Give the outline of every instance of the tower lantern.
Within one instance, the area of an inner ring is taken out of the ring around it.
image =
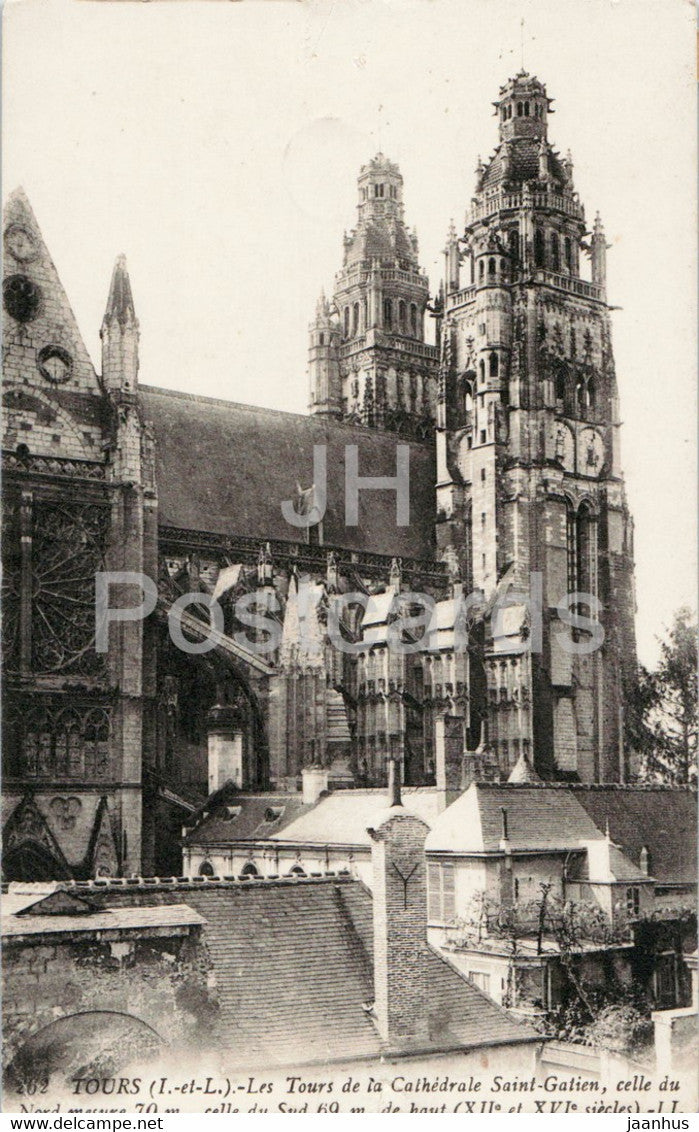
[[[499,134],[501,142],[521,138],[547,138],[547,116],[550,110],[552,100],[548,98],[545,86],[535,77],[522,70],[515,78],[509,80],[500,90],[500,98],[494,103],[499,119]]]

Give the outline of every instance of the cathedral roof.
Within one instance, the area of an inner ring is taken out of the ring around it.
[[[501,144],[487,164],[482,181],[482,190],[493,188],[504,182],[518,186],[527,181],[537,181],[539,177],[539,139],[535,137],[522,137],[510,141],[507,145]],[[566,176],[560,157],[547,145],[548,153],[549,175],[562,188],[566,183]],[[509,168],[506,177],[504,173],[505,152],[508,148]]]
[[[404,260],[412,263],[416,262],[415,250],[406,226],[398,219],[378,221],[360,225],[351,235],[348,241],[345,263],[350,264],[354,262],[375,258],[385,261]]]
[[[345,481],[344,458],[346,445],[358,445],[359,476],[395,476],[397,436],[325,419],[238,404],[142,385],[139,394],[145,418],[152,423],[155,436],[160,525],[190,530],[293,542],[304,541],[305,531],[288,524],[281,513],[281,502],[297,498],[297,486],[309,488],[313,479],[313,445],[327,445],[327,508],[323,523],[323,540],[326,546],[411,558],[433,557],[433,513],[434,455],[429,442],[399,441],[410,445],[410,525],[397,527],[395,491],[360,491],[358,526],[345,526]]]

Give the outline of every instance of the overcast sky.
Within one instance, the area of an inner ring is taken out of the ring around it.
[[[500,84],[521,68],[520,16],[524,15],[524,65],[546,83],[555,108],[549,135],[563,153],[570,147],[589,222],[600,209],[609,239],[609,299],[616,306],[614,333],[623,419],[622,450],[635,526],[640,659],[655,662],[656,638],[681,603],[695,604],[695,169],[694,8],[687,0],[350,0],[116,3],[68,0],[10,0],[4,11],[4,195],[21,183],[27,191],[93,357],[99,366],[99,329],[114,257],[126,253],[141,327],[141,381],[299,412],[306,410],[306,330],[321,285],[328,291],[340,263],[342,232],[354,224],[357,170],[379,148],[400,164],[405,180],[406,218],[418,230],[422,262],[436,288],[447,226],[452,216],[460,228],[473,187],[476,158],[493,152],[498,132],[491,108]]]

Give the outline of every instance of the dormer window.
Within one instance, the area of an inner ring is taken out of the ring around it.
[[[242,811],[242,806],[226,806],[221,815],[225,821],[232,821],[239,817]]]
[[[284,809],[283,805],[278,807],[268,807],[265,811],[264,820],[268,823],[272,823],[278,821],[284,813]]]

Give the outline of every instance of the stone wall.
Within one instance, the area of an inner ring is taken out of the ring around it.
[[[108,1013],[127,1017],[153,1032],[153,1043],[186,1044],[199,1041],[210,1029],[217,1007],[206,986],[211,964],[199,930],[168,929],[168,934],[121,933],[119,939],[85,938],[83,933],[40,934],[21,940],[3,942],[3,1064],[7,1068],[19,1054],[16,1070],[31,1051],[41,1051],[40,1056],[50,1058],[51,1030],[59,1020],[74,1020],[73,1033],[89,1030],[89,1015]],[[99,1051],[88,1047],[84,1057],[98,1056]]]

